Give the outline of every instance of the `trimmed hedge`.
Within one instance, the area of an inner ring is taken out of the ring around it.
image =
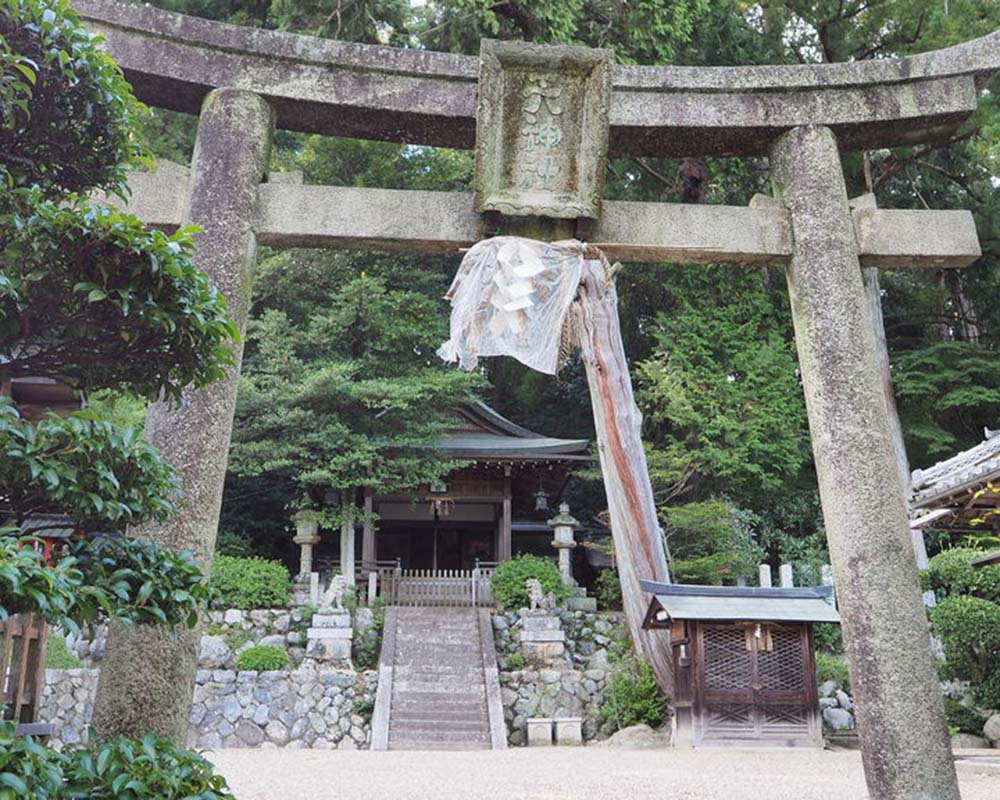
[[[289,665],[289,657],[284,649],[276,646],[266,645],[259,645],[249,648],[240,653],[236,660],[236,669],[243,671],[272,671],[286,669]]]
[[[946,598],[930,613],[934,632],[942,641],[946,658],[944,669],[947,677],[969,681],[974,699],[982,706],[988,708],[1000,708],[1000,605],[975,597],[962,596]]]
[[[936,555],[928,562],[928,567],[921,572],[922,588],[933,590],[939,599],[952,596],[967,595],[1000,604],[1000,565],[993,565],[977,569],[972,569],[971,562],[975,559],[984,555],[984,551],[971,548],[952,548]]]
[[[492,597],[506,608],[514,610],[529,606],[530,603],[526,586],[526,581],[533,578],[539,580],[544,592],[552,592],[558,601],[569,597],[569,590],[564,586],[557,566],[550,561],[530,554],[522,554],[511,560],[503,563],[496,568],[491,583]]]
[[[217,556],[213,563],[210,585],[217,594],[216,604],[224,608],[252,609],[273,608],[286,606],[290,599],[290,578],[288,570],[282,563],[258,558],[243,558],[227,556]]]

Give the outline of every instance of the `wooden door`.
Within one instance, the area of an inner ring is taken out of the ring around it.
[[[815,744],[819,742],[816,693],[809,632],[806,625],[705,624],[699,626],[699,655],[696,744],[705,741],[769,740],[790,745]]]

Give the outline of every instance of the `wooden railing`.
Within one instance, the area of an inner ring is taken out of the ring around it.
[[[490,585],[493,569],[480,567],[469,570],[409,570],[397,568],[385,575],[379,574],[379,592],[388,606],[493,606]]]
[[[29,616],[12,616],[4,622],[0,622],[0,706],[4,707],[3,716],[25,726],[36,722],[35,717],[41,696],[44,674],[44,655],[48,626],[40,618]]]

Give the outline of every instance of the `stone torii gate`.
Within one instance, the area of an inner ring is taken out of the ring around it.
[[[870,793],[876,798],[959,798],[910,541],[906,504],[897,471],[875,331],[861,269],[964,267],[981,254],[971,215],[963,211],[904,211],[849,204],[839,152],[929,142],[948,135],[975,110],[977,94],[1000,68],[1000,32],[957,47],[907,58],[841,64],[731,68],[613,67],[603,51],[484,43],[482,60],[456,55],[367,46],[230,26],[109,0],[75,0],[76,8],[99,33],[146,104],[201,115],[192,167],[133,176],[130,208],[152,227],[199,226],[197,263],[226,294],[235,320],[245,328],[257,245],[458,252],[498,226],[517,233],[522,222],[502,216],[534,217],[533,230],[597,241],[609,258],[635,262],[723,263],[785,267],[827,534],[839,595]],[[266,174],[274,125],[289,130],[478,150],[475,194],[305,186]],[[181,473],[186,496],[177,518],[148,535],[208,559],[214,546],[237,384],[235,376],[189,395],[184,409],[151,408],[146,433]],[[101,733],[149,730],[183,739],[188,705],[176,687],[194,684],[196,637],[112,630],[94,712]],[[642,156],[769,155],[776,196],[742,207],[601,201],[605,154]]]

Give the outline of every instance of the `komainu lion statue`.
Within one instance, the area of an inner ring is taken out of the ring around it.
[[[556,599],[554,593],[551,592],[545,593],[539,579],[527,579],[525,583],[529,598],[530,607],[530,611],[540,610],[546,612],[551,612],[555,610],[556,606]]]
[[[343,600],[348,588],[346,579],[342,575],[338,574],[332,577],[329,586],[322,596],[319,605],[321,609],[343,609]]]

